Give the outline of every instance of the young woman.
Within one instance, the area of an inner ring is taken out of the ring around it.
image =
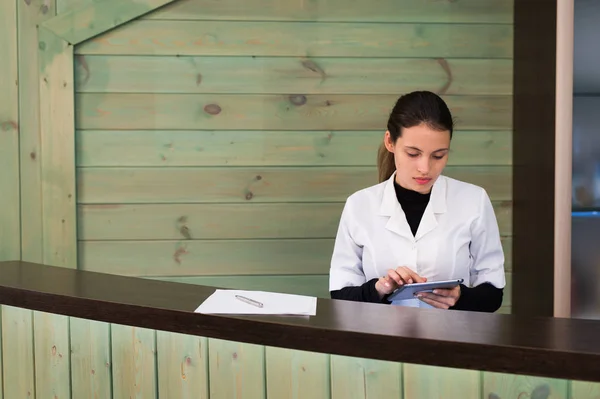
[[[440,289],[430,293],[420,293],[416,298],[393,303],[406,306],[493,312],[501,306],[505,283],[504,256],[497,223],[490,199],[483,188],[441,175],[447,163],[453,129],[453,119],[445,102],[434,93],[422,91],[407,94],[399,98],[390,115],[383,143],[378,154],[379,184],[358,191],[348,198],[343,209],[332,256],[330,274],[331,298],[366,302],[389,303],[387,296],[400,286],[409,283],[463,278],[465,283],[453,289]]]

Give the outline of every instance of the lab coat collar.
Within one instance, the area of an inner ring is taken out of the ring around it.
[[[434,184],[432,188],[430,200],[424,212],[415,237],[413,236],[403,211],[397,199],[394,187],[395,171],[390,178],[385,182],[383,196],[380,207],[380,215],[390,217],[386,225],[387,229],[412,240],[418,240],[431,231],[437,226],[437,220],[436,215],[441,214],[446,212],[446,181],[444,176],[440,175]]]

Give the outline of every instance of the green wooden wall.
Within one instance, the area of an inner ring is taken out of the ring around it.
[[[9,78],[0,81],[0,154],[7,167],[0,169],[0,227],[0,258],[40,262],[51,256],[52,244],[78,247],[78,268],[183,282],[327,296],[328,263],[343,201],[352,191],[376,183],[375,158],[390,107],[400,93],[417,89],[435,90],[446,98],[459,121],[447,174],[482,185],[491,193],[506,248],[508,279],[510,283],[512,138],[512,2],[507,0],[378,0],[374,2],[339,0],[182,0],[76,46],[75,83],[77,242],[67,242],[43,229],[50,217],[43,200],[56,184],[70,184],[47,172],[61,163],[51,152],[45,156],[39,105],[52,97],[44,82],[46,60],[37,58],[41,44],[36,27],[42,22],[93,0],[8,0],[0,3],[0,60],[0,72]],[[327,398],[430,397],[454,390],[452,382],[461,381],[460,396],[514,398],[545,383],[552,388],[552,398],[593,398],[599,385],[391,363],[279,349],[88,321],[2,306],[2,393],[4,398],[147,398],[162,397]],[[502,311],[510,312],[510,284]]]
[[[512,2],[507,0],[442,2],[407,0],[352,1],[340,0],[240,1],[182,0],[76,46],[76,137],[79,268],[90,270],[230,287],[247,287],[327,296],[329,260],[344,200],[351,192],[376,183],[375,154],[385,131],[387,116],[398,95],[411,90],[427,89],[442,93],[457,117],[458,127],[447,174],[484,186],[489,191],[497,211],[507,255],[508,279],[510,283],[512,136]],[[79,5],[81,1],[58,2],[59,12]],[[510,311],[510,286],[502,310]]]

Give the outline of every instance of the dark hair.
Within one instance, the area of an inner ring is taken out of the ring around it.
[[[402,135],[402,128],[410,128],[424,123],[434,130],[445,131],[449,131],[452,139],[454,124],[452,116],[444,100],[434,93],[427,91],[416,91],[404,95],[399,98],[391,112],[389,118],[387,125],[387,129],[390,133],[393,143]],[[385,144],[382,142],[379,149],[377,159],[379,183],[389,179],[395,170],[394,155],[386,149]]]

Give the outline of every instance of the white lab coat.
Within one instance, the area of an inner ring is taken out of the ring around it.
[[[483,188],[441,175],[433,185],[429,202],[424,212],[415,237],[412,233],[403,211],[397,199],[394,187],[395,173],[387,181],[358,191],[348,198],[343,209],[331,260],[329,291],[337,290],[347,286],[358,286],[372,279],[386,275],[388,270],[405,265],[431,281],[462,278],[467,286],[476,286],[487,281],[499,289],[505,286],[504,256],[497,221],[490,199]],[[432,306],[417,299],[393,302],[399,305],[428,308]]]

